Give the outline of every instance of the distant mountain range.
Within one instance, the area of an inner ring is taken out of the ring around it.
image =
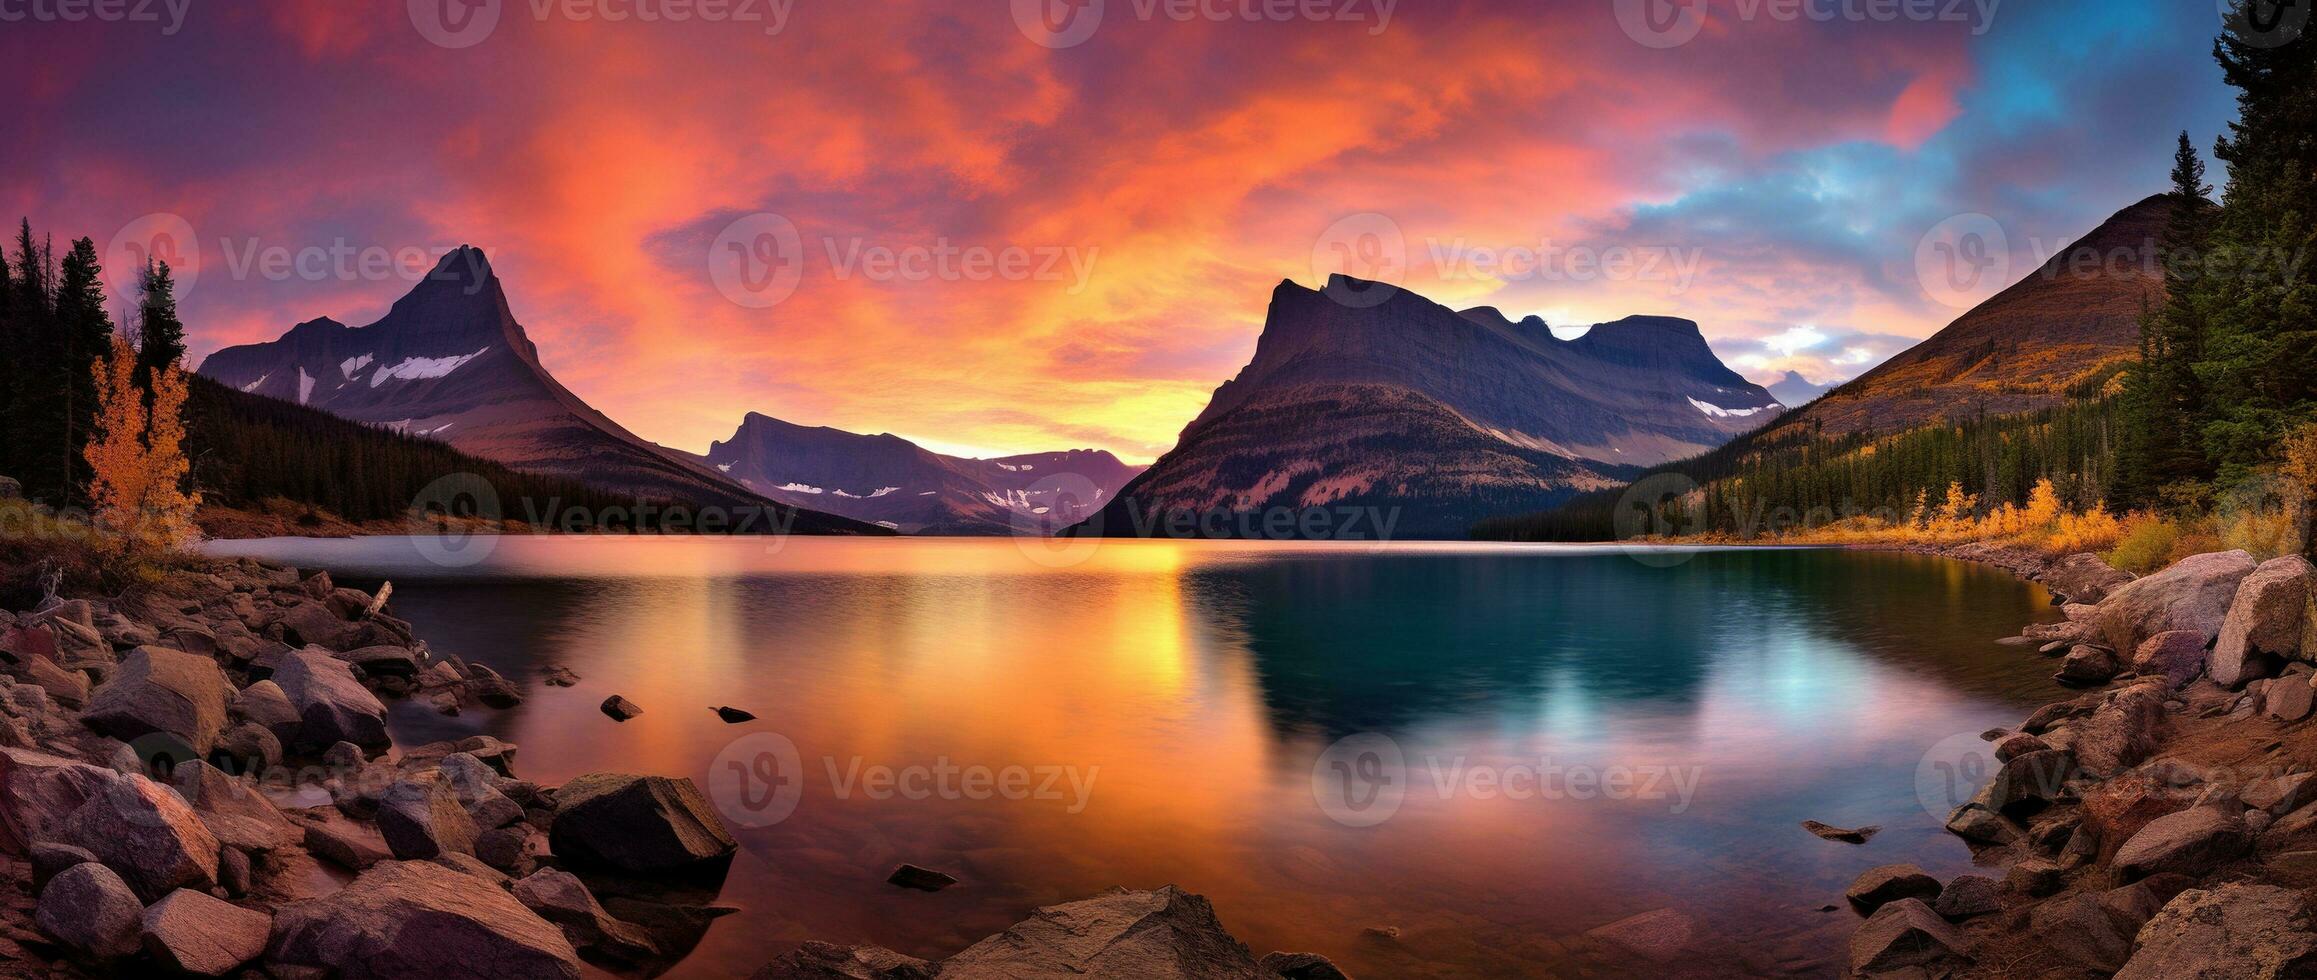
[[[1399,537],[1459,537],[1481,517],[1549,507],[1573,495],[1616,485],[1649,466],[1707,451],[1776,417],[1785,408],[1767,391],[1725,367],[1690,320],[1640,316],[1594,326],[1575,340],[1561,340],[1536,316],[1515,322],[1490,307],[1457,312],[1409,291],[1337,276],[1321,291],[1284,281],[1275,289],[1255,355],[1237,377],[1221,386],[1175,446],[1080,531],[1108,535],[1180,535],[1156,519],[1163,515],[1243,515],[1367,510],[1394,515]],[[1197,534],[1247,532],[1245,521],[1211,520]],[[1323,529],[1299,528],[1253,536],[1335,537]],[[1379,302],[1339,303],[1340,296],[1389,296]]]
[[[1803,407],[1837,386],[1833,384],[1814,384],[1795,371],[1788,371],[1780,380],[1767,386],[1767,390],[1783,405],[1790,409]]]
[[[694,506],[747,507],[769,503],[694,459],[644,440],[603,415],[560,384],[540,362],[536,348],[510,311],[503,287],[482,250],[470,246],[451,251],[377,323],[353,328],[326,317],[299,324],[277,341],[222,349],[202,362],[199,373],[237,390],[309,406],[337,416],[447,443],[464,452],[526,471],[578,480],[605,490]],[[794,529],[806,533],[885,533],[856,520],[806,511],[796,515]]]
[[[864,435],[826,427],[805,427],[751,412],[730,439],[714,443],[702,461],[752,491],[778,501],[866,521],[908,533],[947,534],[987,534],[1048,529],[1074,523],[1090,515],[1144,468],[1125,464],[1105,450],[1074,450],[985,459],[971,459],[938,454],[892,434]]]
[[[2123,209],[2025,277],[1968,312],[1931,337],[1838,388],[1805,411],[1787,415],[1778,429],[1807,426],[1823,434],[1896,433],[1934,421],[2022,412],[2055,406],[2111,374],[2113,368],[2136,355],[2141,313],[2166,302],[2162,276],[2145,258],[2162,238],[2174,198],[2160,194]]]

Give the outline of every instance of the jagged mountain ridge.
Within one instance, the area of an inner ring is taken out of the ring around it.
[[[1650,465],[1710,450],[1784,410],[1768,392],[1725,367],[1690,320],[1638,316],[1596,326],[1575,339],[1561,339],[1537,316],[1515,322],[1491,307],[1456,312],[1401,288],[1379,302],[1344,304],[1329,297],[1389,288],[1338,276],[1322,291],[1283,281],[1275,290],[1256,354],[1186,428],[1178,444],[1081,531],[1109,535],[1170,534],[1154,524],[1154,514],[1373,508],[1398,514],[1400,536],[1461,537],[1472,522],[1492,514],[1548,507],[1574,494],[1612,486]]]
[[[511,312],[503,286],[481,249],[463,246],[450,252],[376,323],[354,328],[327,317],[300,323],[276,341],[222,349],[203,361],[198,373],[241,391],[314,407],[334,415],[448,443],[456,449],[522,470],[575,479],[606,490],[697,506],[758,507],[772,503],[679,453],[646,441],[608,418],[561,385],[540,361],[536,347]],[[796,513],[792,529],[806,533],[884,533],[871,525],[819,513]]]
[[[893,434],[865,435],[827,427],[803,426],[751,412],[730,439],[714,443],[701,461],[757,493],[782,502],[843,515],[909,533],[940,534],[986,534],[1036,531],[1072,523],[1089,515],[1143,469],[1123,463],[1107,451],[1075,450],[976,460],[936,453]]]

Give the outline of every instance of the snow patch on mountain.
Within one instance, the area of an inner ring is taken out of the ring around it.
[[[309,375],[301,366],[299,372],[299,388],[298,403],[304,405],[310,402],[316,379]]]
[[[357,357],[349,358],[340,363],[341,373],[346,381],[351,381],[366,367],[375,360],[373,354],[364,354]]]
[[[1766,406],[1742,409],[1728,409],[1694,398],[1688,398],[1689,403],[1705,415],[1715,418],[1741,418],[1750,417],[1762,412],[1771,411],[1774,406]]]
[[[486,346],[472,354],[437,358],[414,357],[405,359],[392,367],[382,367],[371,377],[370,386],[375,389],[388,380],[407,380],[436,379],[448,376],[471,361],[489,351],[490,347]]]

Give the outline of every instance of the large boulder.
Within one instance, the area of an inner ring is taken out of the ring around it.
[[[2309,656],[2308,619],[2312,580],[2317,572],[2305,558],[2290,556],[2263,563],[2242,581],[2226,614],[2212,654],[2212,671],[2215,681],[2232,687],[2246,680],[2271,675],[2280,662]]]
[[[2116,653],[2102,647],[2085,644],[2073,647],[2066,655],[2054,679],[2064,685],[2080,687],[2104,684],[2121,671],[2122,665]]]
[[[96,960],[116,960],[137,954],[144,906],[120,876],[102,864],[84,863],[70,867],[49,881],[39,895],[34,921],[40,930],[78,954]]]
[[[940,976],[995,977],[1030,980],[1112,976],[1167,980],[1221,980],[1262,976],[1251,950],[1224,931],[1207,899],[1170,886],[1153,891],[1114,890],[1096,898],[1038,909],[1028,919],[943,961]]]
[[[658,948],[641,928],[611,916],[577,877],[555,869],[542,869],[513,884],[511,890],[515,897],[542,917],[563,928],[575,947],[594,950],[620,959],[633,961],[657,955]]]
[[[2086,719],[2073,727],[2072,749],[2079,768],[2089,774],[2101,777],[2114,776],[2146,761],[2160,744],[2158,736],[2168,717],[2164,705],[2164,688],[2158,683],[2141,683],[2115,691]]]
[[[163,647],[139,647],[123,660],[108,682],[97,688],[81,718],[85,725],[99,733],[130,742],[155,733],[165,734],[186,743],[198,756],[206,756],[227,724],[227,701],[233,689],[220,668],[211,659]]]
[[[292,903],[276,911],[269,953],[274,964],[331,971],[347,980],[424,977],[434,980],[493,980],[500,977],[578,978],[581,970],[577,954],[559,928],[541,918],[501,888],[485,880],[435,864],[420,862],[386,862],[369,869],[340,891],[325,897]]]
[[[2242,550],[2192,556],[2150,576],[2119,586],[2098,606],[2097,623],[2108,647],[2117,650],[2137,650],[2149,636],[2173,630],[2197,631],[2209,643],[2218,636],[2241,582],[2255,571],[2256,561]]]
[[[233,711],[246,721],[263,727],[275,736],[278,741],[286,745],[295,742],[302,720],[299,712],[276,681],[269,679],[254,683],[240,691],[232,705]]]
[[[2117,980],[2172,980],[2176,978],[2274,978],[2307,976],[2317,971],[2317,933],[2312,932],[2308,908],[2299,892],[2273,886],[2233,883],[2208,890],[2194,889],[2181,892],[2139,931],[2133,954],[2116,975]]]
[[[2102,974],[2112,973],[2123,965],[2132,950],[2131,933],[2103,903],[2099,895],[2081,892],[2039,905],[2031,915],[2030,929],[2038,945],[2061,958]]]
[[[354,677],[348,665],[322,650],[304,649],[285,654],[273,678],[299,715],[300,723],[293,745],[304,750],[321,750],[342,741],[366,748],[385,748],[391,744],[385,724],[385,708],[379,700]]]
[[[2163,676],[2170,688],[2176,690],[2189,684],[2205,671],[2208,660],[2207,644],[2204,636],[2198,631],[2165,631],[2151,636],[2138,647],[2132,661],[2133,671],[2146,676]]]
[[[186,975],[220,977],[261,956],[268,946],[272,921],[269,914],[239,907],[200,892],[177,890],[145,910],[142,920],[141,945],[162,966]]]
[[[2114,568],[2096,554],[2081,553],[2062,558],[2052,563],[2043,573],[2043,581],[2047,588],[2072,604],[2099,604],[2114,589],[2133,580],[2132,574]]]
[[[1861,976],[1907,969],[1953,968],[1969,962],[1969,943],[1963,934],[1918,898],[1903,898],[1878,908],[1854,933],[1849,944],[1851,972]]]
[[[2020,755],[2003,764],[1984,795],[1987,807],[2006,816],[2018,818],[2038,812],[2060,798],[2068,781],[2076,776],[2078,769],[2073,752],[2056,749]]]
[[[549,839],[557,856],[634,873],[665,873],[683,871],[733,855],[738,845],[691,779],[600,773],[575,778],[558,790]]]
[[[118,775],[66,818],[60,832],[63,842],[84,848],[121,875],[141,898],[151,902],[183,886],[205,890],[217,883],[220,843],[198,816],[173,790],[137,774]]]
[[[2129,881],[2160,873],[2179,873],[2201,878],[2221,865],[2251,853],[2255,837],[2233,805],[2200,805],[2152,820],[2127,840],[2116,853],[2113,864]]]
[[[201,761],[182,763],[171,775],[171,781],[205,826],[220,842],[246,851],[260,853],[270,852],[294,840],[296,830],[279,809],[250,783],[227,774]]]
[[[0,850],[21,855],[37,844],[61,841],[61,830],[65,819],[117,777],[109,770],[27,749],[0,748]]]
[[[401,780],[389,787],[380,799],[376,815],[376,825],[395,857],[404,860],[429,860],[451,853],[472,856],[478,830],[451,785],[439,780]]]

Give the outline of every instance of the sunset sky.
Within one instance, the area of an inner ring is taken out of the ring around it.
[[[1002,0],[334,0],[310,3],[132,0],[152,21],[11,19],[55,0],[0,0],[0,213],[101,247],[159,226],[190,228],[182,305],[196,357],[322,315],[368,324],[425,268],[385,260],[473,243],[487,250],[547,364],[571,389],[645,437],[694,452],[731,433],[745,412],[914,438],[933,448],[980,455],[1089,446],[1150,460],[1252,352],[1270,289],[1283,277],[1310,284],[1343,252],[1433,299],[1578,326],[1642,312],[1695,318],[1725,361],[1764,383],[1791,367],[1818,382],[1853,375],[1932,331],[2110,213],[2163,188],[2175,132],[2209,147],[2232,108],[2209,54],[2218,19],[2209,0],[1931,4],[1960,18],[1891,23],[1851,16],[1882,4],[1815,0],[1796,18],[1778,4],[1716,0],[1683,44],[1620,0],[1096,1],[1073,20]],[[2015,268],[1962,296],[1930,294],[1917,274],[1918,245],[1951,217],[1989,214],[2006,233]],[[744,247],[766,228],[793,228],[802,274],[768,293],[721,283],[710,256],[729,255],[736,221]],[[263,258],[342,247],[372,259],[283,270]],[[877,263],[946,246],[966,256],[897,273]],[[975,248],[1021,262],[1014,272],[962,262]]]

